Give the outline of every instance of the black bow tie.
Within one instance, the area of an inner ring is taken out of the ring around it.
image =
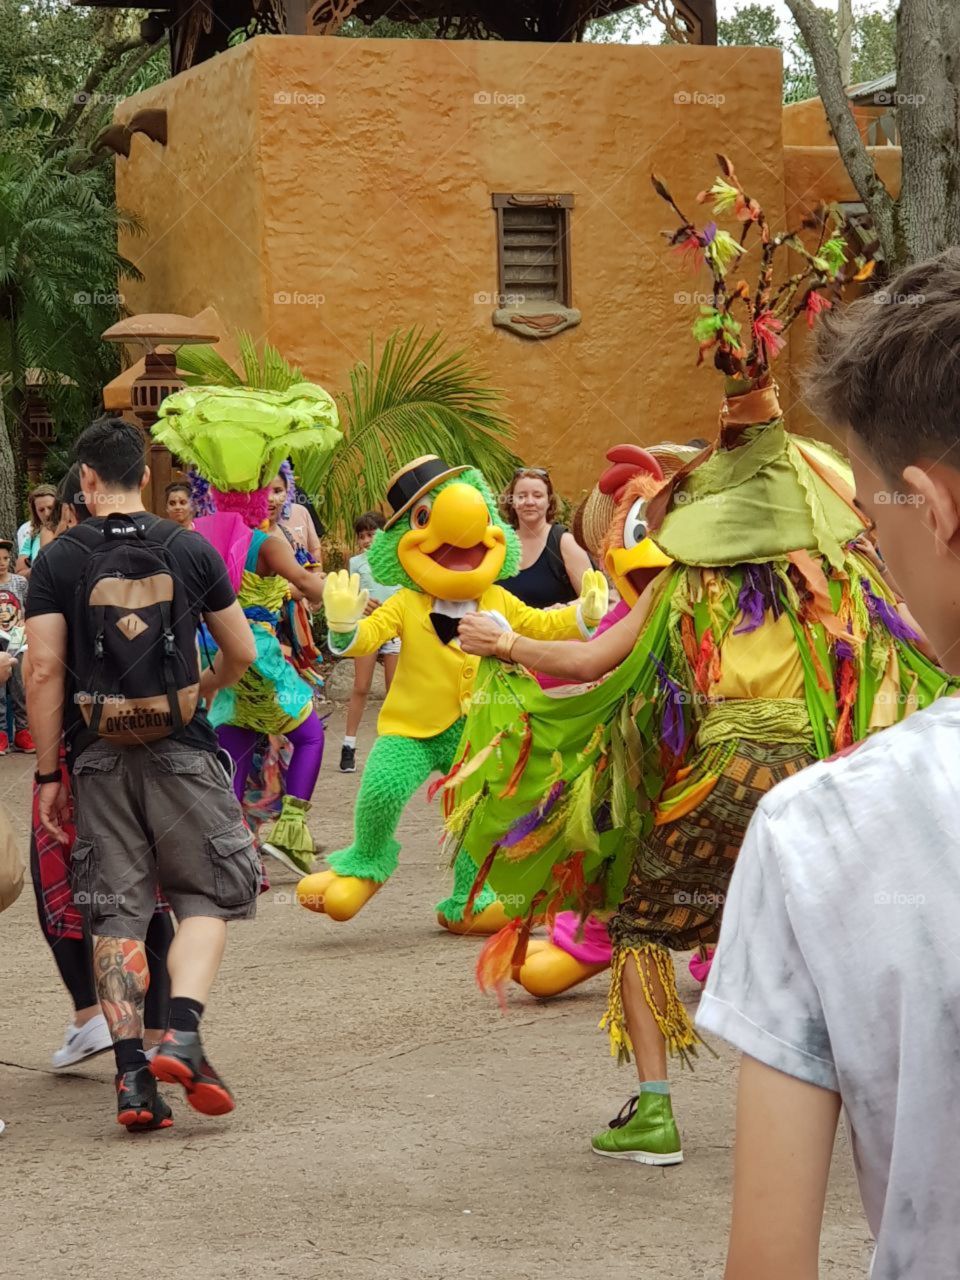
[[[431,611],[430,620],[438,637],[445,646],[458,636],[459,619],[439,612]]]

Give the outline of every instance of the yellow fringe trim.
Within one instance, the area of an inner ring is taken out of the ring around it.
[[[633,957],[641,984],[645,1001],[652,1013],[665,1040],[669,1056],[680,1058],[681,1064],[692,1069],[699,1045],[704,1043],[696,1031],[677,990],[674,965],[668,949],[654,943],[646,943],[638,947],[616,948],[614,952],[607,1008],[599,1025],[600,1029],[608,1032],[611,1053],[621,1064],[630,1062],[634,1052],[627,1026],[622,993],[624,968],[628,957]],[[661,1009],[654,998],[651,979],[654,972],[665,993],[665,1009]]]
[[[472,818],[477,807],[486,794],[481,788],[455,808],[446,820],[445,826],[452,835],[459,836],[463,834]]]

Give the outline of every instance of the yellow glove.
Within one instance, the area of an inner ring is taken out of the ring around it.
[[[609,589],[607,581],[603,573],[597,570],[587,570],[583,576],[580,597],[580,612],[583,623],[591,630],[595,629],[608,610],[609,604]]]
[[[329,630],[334,633],[349,633],[356,630],[358,622],[363,617],[370,593],[365,589],[361,589],[359,575],[340,570],[328,574],[323,588],[323,603]]]

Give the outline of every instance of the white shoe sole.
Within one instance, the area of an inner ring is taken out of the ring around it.
[[[683,1154],[682,1150],[673,1153],[661,1154],[635,1151],[609,1152],[591,1146],[594,1155],[625,1161],[639,1163],[650,1166],[668,1166],[683,1163]]]
[[[112,1042],[101,1047],[97,1047],[81,1052],[76,1053],[67,1060],[60,1061],[52,1060],[53,1070],[64,1070],[88,1059],[110,1051],[112,1047]]]
[[[300,877],[310,873],[300,867],[282,850],[274,846],[268,842],[263,842],[260,847],[262,852],[267,854],[279,862]]]

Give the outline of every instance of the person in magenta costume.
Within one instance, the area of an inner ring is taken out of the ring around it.
[[[246,388],[190,387],[165,399],[152,435],[209,482],[208,497],[215,512],[197,517],[194,526],[223,556],[230,578],[251,625],[257,648],[257,659],[237,685],[218,692],[209,713],[221,743],[234,762],[234,790],[241,801],[258,738],[264,734],[283,734],[292,747],[282,808],[277,821],[262,833],[263,849],[299,873],[310,869],[316,851],[306,820],[323,756],[324,728],[314,708],[311,687],[286,660],[277,637],[278,622],[292,586],[315,606],[322,600],[323,574],[299,562],[286,537],[266,532],[269,485],[290,453],[306,448],[331,451],[340,439],[336,407],[326,391],[306,382],[279,393]]]

